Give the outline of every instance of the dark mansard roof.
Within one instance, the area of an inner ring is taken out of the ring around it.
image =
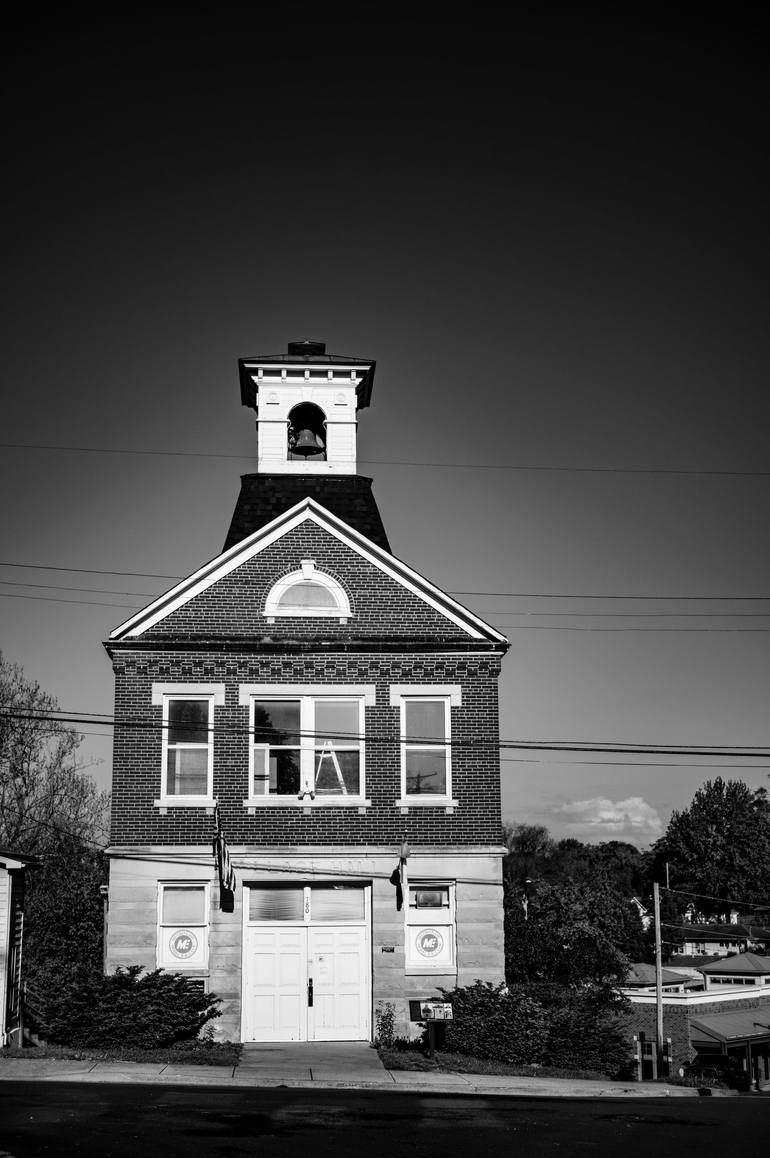
[[[391,550],[372,488],[372,479],[357,475],[317,476],[255,473],[241,476],[241,489],[223,550],[228,549],[266,525],[305,498],[309,497],[390,554]]]

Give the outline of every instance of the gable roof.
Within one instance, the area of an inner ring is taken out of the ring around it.
[[[644,987],[656,985],[656,965],[645,963],[634,963],[629,966],[627,974],[622,983],[623,987]],[[662,985],[684,984],[685,979],[682,975],[665,968],[661,968]]]
[[[138,637],[293,529],[307,520],[315,523],[448,619],[475,640],[508,647],[507,638],[411,568],[340,519],[309,496],[296,505],[204,565],[195,572],[109,633],[111,641]]]
[[[728,958],[724,958],[717,962],[704,966],[700,971],[706,974],[742,974],[749,975],[770,974],[770,957],[749,952],[745,952]]]

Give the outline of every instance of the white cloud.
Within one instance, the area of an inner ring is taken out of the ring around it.
[[[662,835],[663,827],[662,821],[657,811],[641,797],[636,796],[615,802],[602,796],[580,801],[571,801],[556,807],[554,811],[565,818],[565,827],[572,836],[586,837],[592,840],[621,839],[636,843],[649,843]]]

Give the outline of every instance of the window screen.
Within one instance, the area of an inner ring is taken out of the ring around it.
[[[332,886],[328,887],[320,886],[311,890],[311,916],[314,921],[332,922],[337,921],[357,921],[364,918],[364,890],[359,888],[340,886]]]
[[[302,887],[270,888],[253,888],[249,888],[249,920],[266,922],[303,921],[303,909],[304,891]]]
[[[190,887],[184,886],[167,886],[163,889],[162,900],[162,924],[167,925],[200,925],[205,923],[205,887],[201,886]]]

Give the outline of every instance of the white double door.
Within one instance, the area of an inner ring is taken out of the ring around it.
[[[367,1040],[370,1036],[369,1017],[370,1004],[367,929],[363,926],[331,927],[285,925],[281,926],[251,926],[246,929],[244,969],[244,1040],[267,1042]]]

